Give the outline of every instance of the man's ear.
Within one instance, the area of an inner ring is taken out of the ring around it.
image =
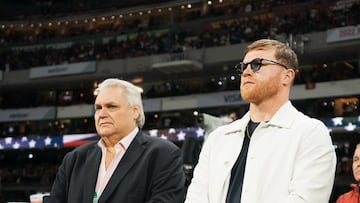
[[[138,105],[134,105],[136,106],[133,106],[132,110],[133,108],[133,116],[136,121],[140,116],[140,107]]]
[[[284,70],[283,81],[283,85],[286,86],[290,86],[292,85],[295,78],[296,73],[295,70],[290,68],[291,69],[288,69]]]

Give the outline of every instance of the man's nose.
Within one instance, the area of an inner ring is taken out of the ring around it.
[[[107,113],[106,108],[102,108],[97,110],[98,112],[97,113],[99,117],[104,117]]]
[[[251,64],[248,64],[243,71],[242,76],[252,75],[250,74],[254,73],[251,68],[250,65]]]

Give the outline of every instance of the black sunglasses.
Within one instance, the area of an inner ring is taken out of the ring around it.
[[[261,58],[256,58],[251,61],[247,63],[241,62],[239,64],[235,65],[235,69],[236,71],[239,75],[240,76],[242,75],[244,71],[250,63],[250,65],[251,69],[254,73],[260,70],[260,68],[266,64],[261,63],[264,61],[269,62],[274,64],[279,65],[285,68],[286,69],[288,69],[288,67],[283,64],[277,62],[272,60]]]

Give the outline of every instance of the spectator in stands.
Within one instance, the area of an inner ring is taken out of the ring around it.
[[[289,100],[290,91],[295,77],[295,73],[298,66],[298,60],[296,55],[287,45],[275,40],[264,39],[256,41],[247,47],[243,62],[236,66],[241,78],[240,90],[242,98],[250,103],[249,112],[239,119],[227,125],[215,129],[208,137],[201,151],[198,163],[194,170],[194,176],[187,192],[186,203],[245,203],[254,202],[258,203],[277,202],[305,202],[328,203],[334,182],[336,162],[335,151],[327,128],[321,121],[311,118],[298,111]]]
[[[238,119],[238,116],[236,112],[231,112],[230,111],[229,116],[231,120],[231,122],[232,122]]]
[[[51,190],[50,197],[45,198],[48,203],[78,203],[83,202],[114,203],[120,202],[143,203],[147,202],[180,203],[184,201],[185,191],[185,176],[183,170],[183,161],[180,149],[170,142],[159,138],[147,136],[140,130],[144,124],[145,120],[141,97],[141,93],[137,87],[125,81],[111,78],[101,83],[97,89],[97,97],[95,101],[95,123],[96,129],[101,139],[97,142],[79,147],[66,155],[56,177]]]
[[[353,174],[354,178],[357,183],[358,184],[351,184],[350,186],[352,190],[344,194],[339,197],[336,203],[358,203],[360,200],[359,188],[360,176],[360,144],[357,144],[355,150],[352,162],[352,166]]]

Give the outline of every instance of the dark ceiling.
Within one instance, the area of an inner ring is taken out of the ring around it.
[[[30,17],[38,17],[40,16],[44,18],[48,17],[61,16],[72,14],[77,14],[92,11],[96,11],[118,9],[137,6],[141,6],[162,3],[166,2],[170,2],[172,0],[133,0],[129,1],[121,0],[0,0],[0,21],[24,20]]]

